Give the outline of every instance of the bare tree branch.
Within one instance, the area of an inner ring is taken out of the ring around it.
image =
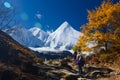
[[[1,2],[0,5],[0,29],[5,29],[10,27],[11,25],[12,27],[11,23],[17,23],[13,21],[15,21],[15,17],[16,13],[15,14],[15,9],[10,9],[5,7],[3,2]]]

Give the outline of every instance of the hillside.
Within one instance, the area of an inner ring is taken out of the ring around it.
[[[29,49],[21,45],[17,42],[14,40],[9,36],[5,33],[1,31],[0,32],[0,49],[1,55],[0,53],[0,58],[6,61],[10,61],[12,59],[9,57],[15,57],[17,59],[21,59],[25,61],[29,61],[32,62],[33,60],[36,56],[36,55],[32,53]]]
[[[25,47],[21,45],[17,42],[14,40],[8,35],[2,31],[0,31],[0,53],[1,51],[0,56],[0,80],[42,80],[46,79],[44,78],[48,76],[50,77],[49,80],[51,77],[51,75],[47,74],[44,68],[48,66],[42,65],[41,64],[43,63],[39,61],[41,61],[32,51]],[[34,64],[39,63],[39,66],[38,66]],[[52,78],[55,80],[58,80],[56,79]]]
[[[116,75],[117,77],[117,74],[120,74],[119,71],[114,71],[108,68],[103,67],[93,66],[92,65],[86,66],[86,68],[84,72],[84,74],[80,75],[78,73],[77,66],[72,58],[68,57],[65,58],[67,59],[60,59],[50,60],[46,60],[44,61],[37,57],[32,51],[25,47],[21,45],[5,33],[1,31],[0,32],[0,67],[0,80],[73,80],[90,79],[95,79],[102,78],[103,80],[103,77],[108,78],[110,76]]]

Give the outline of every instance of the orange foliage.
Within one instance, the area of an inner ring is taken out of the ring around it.
[[[108,1],[103,1],[103,3],[99,7],[94,10],[88,10],[88,23],[85,24],[87,25],[82,26],[82,31],[84,35],[85,36],[80,37],[79,40],[76,45],[79,45],[80,46],[82,51],[86,51],[93,50],[92,48],[94,47],[88,48],[86,44],[91,42],[92,41],[96,42],[99,46],[99,47],[96,45],[98,48],[99,49],[100,47],[104,47],[106,52],[107,52],[109,48],[116,47],[116,48],[120,47],[120,3],[117,3],[113,4],[112,2]]]

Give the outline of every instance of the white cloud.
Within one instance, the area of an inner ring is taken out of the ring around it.
[[[35,14],[38,19],[41,19],[42,17],[43,16],[39,13],[37,13]]]

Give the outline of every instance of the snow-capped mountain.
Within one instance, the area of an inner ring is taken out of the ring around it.
[[[70,26],[68,22],[65,21],[63,24],[61,24],[59,28],[55,31],[51,33],[46,32],[36,27],[34,27],[28,30],[21,26],[15,26],[6,30],[3,30],[11,36],[14,38],[12,39],[14,39],[23,45],[28,46],[26,47],[31,47],[35,48],[36,47],[41,48],[39,47],[44,48],[42,47],[49,49],[47,48],[52,49],[67,50],[65,49],[69,50],[72,49],[73,46],[77,41],[79,37],[80,36],[84,35],[78,31],[77,31]]]
[[[32,32],[32,34],[40,40],[44,42],[45,43],[49,35],[48,33],[44,31],[39,28],[35,27],[32,28],[28,30],[31,32]]]
[[[36,37],[29,31],[23,27],[21,26],[15,26],[6,30],[3,31],[5,32],[11,36],[12,36],[13,40],[14,39],[23,45],[29,47],[38,47],[43,46],[43,42]]]
[[[70,26],[68,22],[65,21],[57,30],[50,34],[50,35],[47,40],[45,44],[46,47],[49,47],[59,49],[71,49],[73,46],[77,41],[80,35],[81,37],[82,35],[83,34],[79,32],[74,29]]]

